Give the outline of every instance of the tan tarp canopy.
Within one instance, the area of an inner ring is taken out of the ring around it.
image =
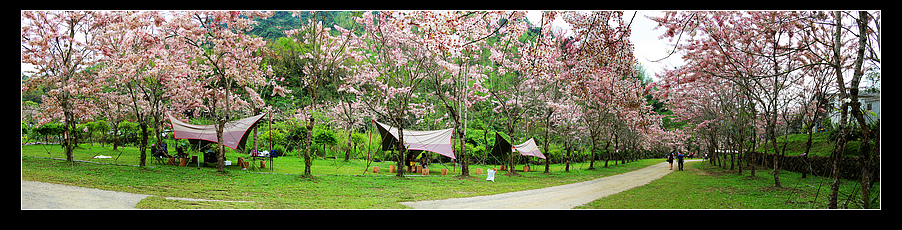
[[[240,146],[246,142],[249,129],[253,127],[265,114],[261,114],[259,115],[225,123],[222,136],[223,140],[223,145],[236,150]],[[204,140],[213,142],[217,142],[216,131],[216,125],[195,125],[186,123],[172,117],[172,115],[167,113],[172,125],[175,139],[187,139]]]
[[[434,152],[448,157],[452,159],[456,159],[452,147],[452,142],[453,128],[450,129],[427,131],[403,130],[405,146],[407,150],[418,150]],[[377,122],[383,141],[383,150],[391,150],[390,146],[397,143],[398,135],[398,129],[389,125]],[[390,134],[394,138],[385,138]]]

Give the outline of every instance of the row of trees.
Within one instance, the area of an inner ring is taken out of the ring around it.
[[[880,12],[859,11],[811,12],[771,11],[749,12],[667,12],[664,16],[652,18],[667,30],[661,38],[668,38],[676,44],[674,51],[683,54],[686,65],[664,73],[661,81],[654,84],[660,91],[653,93],[674,111],[674,115],[690,124],[688,131],[694,133],[697,141],[715,158],[720,157],[715,150],[719,148],[729,149],[741,155],[750,151],[760,144],[767,143],[767,151],[774,153],[773,172],[775,186],[780,187],[780,165],[776,157],[784,154],[785,145],[781,147],[776,143],[780,133],[788,134],[792,123],[801,123],[804,131],[809,134],[808,149],[811,145],[811,134],[829,113],[839,114],[839,121],[836,126],[838,136],[833,154],[834,168],[829,207],[836,208],[839,179],[836,165],[841,161],[850,125],[860,127],[861,203],[864,208],[869,208],[872,202],[870,189],[879,175],[875,170],[879,157],[879,136],[871,136],[868,127],[874,127],[863,118],[865,113],[858,99],[861,79],[868,72],[880,74]],[[831,101],[838,101],[840,105],[831,105]]]
[[[222,11],[206,12],[173,12],[167,15],[154,11],[131,12],[55,11],[22,11],[22,62],[34,65],[38,70],[23,83],[22,90],[43,87],[46,92],[42,99],[40,124],[56,119],[64,121],[64,134],[74,130],[78,122],[103,117],[115,127],[126,118],[134,119],[142,131],[140,148],[141,156],[140,165],[145,165],[149,130],[155,130],[158,138],[165,113],[182,114],[189,112],[210,117],[218,126],[217,135],[220,140],[224,123],[234,117],[233,112],[253,105],[262,106],[262,100],[250,87],[276,83],[267,69],[259,65],[262,57],[259,53],[265,42],[240,32],[253,25],[253,18],[266,15],[258,12],[239,13]],[[63,140],[68,160],[72,160],[73,135],[66,135]],[[218,146],[219,170],[223,167],[222,146]]]
[[[166,12],[144,11],[140,12],[26,11],[23,15],[22,61],[37,66],[39,70],[23,83],[23,92],[40,87],[47,91],[42,102],[42,123],[55,119],[65,121],[65,130],[73,130],[78,122],[102,118],[114,124],[127,118],[140,123],[142,166],[150,136],[157,136],[165,114],[208,117],[218,126],[218,136],[225,122],[237,117],[265,112],[307,123],[296,127],[306,129],[305,175],[310,175],[311,132],[317,121],[317,114],[327,113],[337,125],[353,131],[371,120],[381,120],[402,130],[419,126],[446,126],[455,128],[455,142],[464,147],[470,110],[481,103],[492,109],[511,137],[518,137],[524,123],[540,124],[545,132],[543,146],[546,152],[552,134],[573,138],[591,139],[593,155],[614,140],[632,140],[630,146],[661,146],[643,142],[645,135],[664,135],[658,126],[661,116],[654,114],[646,104],[641,82],[636,79],[636,64],[629,39],[629,20],[624,20],[622,12],[546,12],[538,27],[531,27],[523,12],[491,11],[468,11],[360,12],[352,14],[354,21],[349,29],[323,23],[331,12],[293,12],[308,20],[300,28],[284,30],[285,37],[271,42],[245,33],[253,28],[256,18],[269,16],[272,12]],[[566,37],[549,23],[559,16],[574,26],[574,35]],[[303,92],[303,98],[272,98],[276,95],[290,95],[284,85],[292,85]],[[463,175],[468,176],[466,147],[458,153]],[[406,161],[403,147],[396,152],[399,168]],[[337,93],[321,99],[323,88],[337,88]],[[219,146],[217,154],[221,163],[223,148]],[[67,147],[67,156],[71,159],[71,148]],[[269,92],[268,97],[257,92]]]
[[[274,12],[200,11],[155,12],[23,11],[22,60],[39,68],[25,81],[21,90],[43,89],[41,123],[62,119],[66,131],[75,129],[77,122],[103,118],[113,125],[125,119],[134,119],[142,129],[142,166],[151,130],[159,131],[166,113],[180,118],[207,117],[217,125],[220,136],[225,122],[238,117],[264,113],[290,121],[304,139],[305,176],[311,176],[311,133],[318,122],[327,122],[348,130],[359,130],[375,119],[401,129],[455,128],[454,139],[457,146],[466,146],[468,123],[475,117],[491,117],[516,143],[536,134],[546,154],[553,139],[563,144],[568,152],[581,142],[589,146],[592,169],[596,156],[633,153],[609,149],[657,152],[687,151],[699,147],[718,159],[717,149],[729,148],[744,153],[753,148],[760,136],[768,139],[774,152],[782,153],[775,142],[780,128],[790,120],[804,120],[812,127],[830,94],[839,95],[841,120],[852,117],[865,128],[857,97],[860,79],[868,71],[879,71],[879,12],[670,12],[656,19],[676,45],[673,52],[681,52],[687,64],[657,77],[663,80],[651,84],[642,80],[630,39],[633,16],[617,11],[543,12],[540,22],[529,22],[521,11],[287,12],[301,21],[299,27],[280,30],[285,37],[267,40],[249,34],[256,29],[275,35],[272,27],[258,27],[256,19],[270,17]],[[878,138],[862,132],[866,164],[873,167],[879,158]],[[455,153],[462,164],[462,175],[469,177],[467,149],[462,147]],[[839,123],[838,152],[845,141],[847,123]],[[568,33],[551,25],[558,17],[573,27]],[[861,184],[873,184],[872,167],[865,167]],[[407,160],[404,149],[398,147],[395,159],[400,169]],[[780,186],[778,163],[774,163],[775,186]],[[669,117],[661,111],[669,110],[677,122],[665,124]],[[217,150],[222,171],[223,146]],[[285,12],[278,12],[280,21],[288,22]],[[71,160],[71,146],[66,144],[67,157]]]

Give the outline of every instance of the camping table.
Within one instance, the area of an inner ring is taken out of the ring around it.
[[[257,165],[258,159],[262,159],[263,161],[267,161],[272,162],[275,157],[269,156],[248,156],[251,158],[251,162],[248,164],[255,168],[259,167],[259,165]],[[274,170],[274,165],[272,164],[268,164],[267,167],[268,168],[272,170]]]

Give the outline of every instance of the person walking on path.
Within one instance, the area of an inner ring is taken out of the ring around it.
[[[674,157],[673,153],[671,153],[668,155],[667,162],[669,163],[670,169],[671,171],[672,169]]]
[[[678,153],[677,158],[679,171],[683,171],[684,155],[682,153]]]

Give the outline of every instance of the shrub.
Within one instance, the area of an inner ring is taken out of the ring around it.
[[[132,146],[138,145],[139,141],[140,133],[141,132],[138,123],[127,121],[123,121],[119,123],[119,127],[118,132],[120,133],[114,134],[120,139],[120,144],[125,145],[134,145]]]
[[[64,127],[63,124],[56,122],[51,122],[42,125],[38,127],[33,130],[38,136],[45,140],[52,138],[56,138],[57,141],[60,141],[62,139],[62,135],[64,131]]]

